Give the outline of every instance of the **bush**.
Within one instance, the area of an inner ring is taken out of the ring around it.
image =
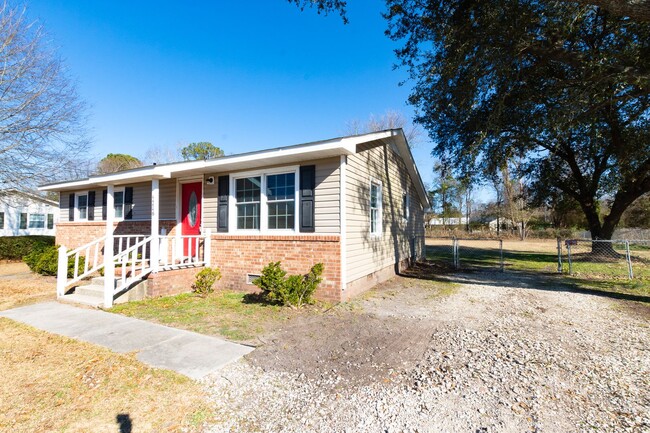
[[[206,296],[214,291],[214,285],[217,280],[221,279],[221,274],[219,268],[213,268],[207,267],[202,270],[196,275],[195,281],[192,285],[193,292],[203,297]]]
[[[53,245],[41,250],[34,251],[22,258],[32,271],[43,275],[56,276],[58,272],[58,247]],[[68,269],[67,274],[68,278],[72,278],[74,275],[74,257],[70,257],[68,260]],[[85,265],[85,257],[79,256],[78,273],[82,273]]]
[[[54,236],[8,236],[6,237],[0,237],[0,260],[20,260],[25,256],[37,251],[42,251],[46,248],[54,245]]]
[[[323,263],[318,263],[312,267],[309,273],[305,275],[292,275],[286,278],[286,271],[282,270],[279,262],[270,262],[262,271],[261,276],[252,282],[261,289],[266,300],[284,305],[288,305],[300,308],[305,304],[311,303],[313,294],[322,280],[321,276],[324,268]]]

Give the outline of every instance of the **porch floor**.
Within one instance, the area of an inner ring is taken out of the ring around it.
[[[8,310],[0,312],[0,316],[15,320],[46,331],[100,345],[121,353],[136,351],[138,360],[154,367],[170,369],[194,379],[200,379],[219,370],[223,366],[240,358],[253,350],[252,348],[213,337],[151,323],[97,310],[80,308],[55,302],[46,302]]]

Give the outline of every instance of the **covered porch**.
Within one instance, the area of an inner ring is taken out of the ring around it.
[[[95,238],[73,249],[60,245],[58,254],[57,298],[66,299],[72,289],[96,296],[100,290],[103,307],[110,308],[117,297],[156,274],[170,271],[208,266],[211,261],[211,229],[201,229],[201,197],[195,197],[179,207],[176,203],[177,221],[161,220],[160,180],[168,176],[149,178],[151,198],[150,219],[124,220],[127,210],[123,200],[124,189],[120,189],[121,196],[115,192],[120,186],[118,182],[101,185],[105,187],[103,201],[103,221],[82,223],[87,234],[89,226],[94,226]],[[80,285],[91,278],[91,285]],[[116,207],[116,194],[120,201]]]

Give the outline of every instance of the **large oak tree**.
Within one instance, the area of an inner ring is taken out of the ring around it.
[[[625,209],[639,197],[650,190],[650,24],[614,16],[601,8],[564,2],[541,2],[533,0],[456,0],[438,1],[388,0],[389,37],[404,44],[397,52],[400,63],[408,69],[415,84],[409,101],[418,109],[417,120],[427,129],[436,143],[434,154],[452,158],[459,170],[481,167],[487,173],[496,171],[514,157],[526,160],[521,174],[533,182],[537,192],[557,188],[580,203],[593,238],[610,239]],[[611,210],[602,220],[599,216],[598,202],[603,196],[611,201]]]

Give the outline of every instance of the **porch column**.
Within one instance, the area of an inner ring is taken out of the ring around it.
[[[151,182],[151,226],[150,265],[154,274],[159,271],[159,251],[160,247],[159,236],[159,200],[160,192],[158,179],[153,179]]]
[[[113,304],[113,297],[115,286],[115,274],[114,251],[114,240],[113,236],[114,228],[113,224],[115,216],[114,201],[114,185],[107,185],[106,210],[106,237],[104,251],[104,308],[110,308]]]

